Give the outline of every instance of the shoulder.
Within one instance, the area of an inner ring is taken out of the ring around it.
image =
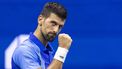
[[[39,67],[39,65],[40,63],[39,62],[38,56],[34,49],[31,45],[33,45],[29,41],[26,41],[24,42],[15,49],[14,53],[13,53],[13,56],[12,56],[13,61],[16,65],[18,65],[19,67],[23,69],[30,68],[30,69],[33,67],[33,69],[35,69],[36,67]],[[34,67],[35,67],[35,68]]]
[[[32,49],[31,46],[32,45],[30,41],[29,43],[29,40],[24,41],[21,45],[20,43],[19,47],[18,45],[14,52],[14,54],[18,53],[17,54],[21,53],[22,54],[26,54],[28,52],[34,53],[33,47]]]
[[[14,52],[12,58],[15,63],[17,62],[19,62],[23,59],[28,59],[37,60],[38,58],[38,57],[34,49],[34,48],[31,47],[31,43],[27,41],[24,42],[17,47]],[[17,63],[17,64],[18,64],[19,63]]]

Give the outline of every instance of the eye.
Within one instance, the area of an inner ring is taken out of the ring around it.
[[[52,26],[55,26],[56,24],[57,23],[52,23]]]
[[[58,24],[54,21],[51,21],[52,26],[54,26]]]

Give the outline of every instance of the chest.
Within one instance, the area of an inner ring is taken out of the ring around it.
[[[46,69],[52,61],[53,59],[53,54],[48,52],[49,51],[44,51],[42,52],[41,53],[42,59],[44,62]]]

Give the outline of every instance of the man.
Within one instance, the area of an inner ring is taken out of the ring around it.
[[[34,33],[30,33],[30,35],[28,39],[24,41],[21,45],[17,47],[13,54],[12,59],[12,68],[15,69],[62,69],[62,66],[64,62],[69,49],[72,42],[72,41],[71,37],[67,34],[63,33],[58,35],[58,40],[59,46],[53,58],[53,50],[49,42],[52,42],[56,36],[61,30],[64,25],[67,16],[67,12],[66,10],[63,6],[58,3],[54,2],[49,2],[47,3],[46,3],[41,13],[38,18],[38,25]]]

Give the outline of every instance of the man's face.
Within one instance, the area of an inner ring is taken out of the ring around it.
[[[49,17],[45,18],[42,19],[42,22],[41,31],[45,39],[51,42],[53,41],[56,36],[61,30],[64,25],[65,20],[63,20],[55,14],[53,13],[51,13]]]

